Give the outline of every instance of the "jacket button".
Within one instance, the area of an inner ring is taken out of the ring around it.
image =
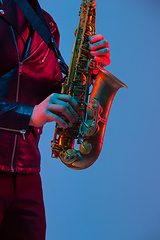
[[[4,10],[0,10],[0,14],[4,14]]]

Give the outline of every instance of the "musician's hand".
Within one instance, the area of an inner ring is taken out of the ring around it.
[[[98,35],[90,36],[89,38],[90,42],[90,46],[89,47],[91,55],[93,56],[97,63],[100,63],[100,66],[103,67],[108,66],[110,63],[110,56],[109,45],[108,41],[104,39],[104,37],[100,34]]]
[[[58,123],[62,128],[67,128],[68,126],[72,126],[72,123],[78,120],[77,117],[78,116],[77,112],[79,108],[78,104],[74,98],[68,95],[54,93],[49,96],[43,101],[39,104],[34,107],[32,115],[30,121],[29,125],[39,127],[43,126],[45,123],[54,121]],[[63,116],[59,116],[59,113],[63,114]],[[70,122],[67,125],[66,120]]]

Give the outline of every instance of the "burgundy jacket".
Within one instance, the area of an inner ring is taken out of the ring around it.
[[[6,0],[0,7],[0,89],[0,171],[26,173],[35,173],[40,171],[40,155],[38,147],[39,138],[42,131],[42,129],[28,126],[29,122],[34,106],[38,104],[53,92],[60,92],[59,84],[62,77],[57,59],[55,58],[54,54],[36,32],[32,30],[29,23],[16,5],[13,0]],[[45,16],[53,34],[56,43],[59,44],[59,33],[56,24],[50,16],[50,15],[44,12]]]

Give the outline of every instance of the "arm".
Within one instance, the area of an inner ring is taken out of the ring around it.
[[[70,96],[68,95],[54,93],[49,96],[43,101],[39,104],[35,106],[13,102],[10,102],[3,99],[0,99],[0,128],[10,129],[17,130],[28,129],[28,125],[39,127],[43,126],[45,123],[55,121],[62,127],[65,128],[72,125],[72,123],[78,120],[77,116],[78,118],[77,112],[79,108],[78,103]],[[58,113],[63,113],[63,117],[58,115],[60,114]]]

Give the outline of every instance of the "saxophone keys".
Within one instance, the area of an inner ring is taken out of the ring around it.
[[[95,133],[97,125],[97,124],[94,119],[90,119],[85,122],[82,122],[80,129],[80,134],[83,136],[87,136],[87,137],[91,136]]]
[[[77,158],[78,157],[77,153],[75,149],[68,149],[67,151],[63,152],[63,150],[60,154],[60,157],[61,161],[67,164],[73,163]]]
[[[79,151],[83,154],[89,154],[91,152],[92,148],[92,144],[85,140],[84,142],[79,145]]]

